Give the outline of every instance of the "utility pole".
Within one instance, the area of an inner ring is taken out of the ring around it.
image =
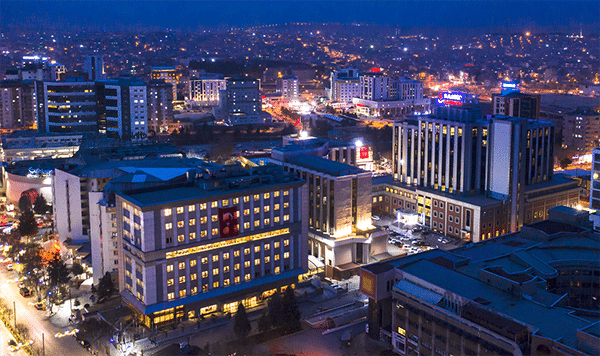
[[[45,356],[45,348],[44,333],[42,333],[42,356]]]
[[[14,323],[15,331],[17,327],[16,318],[16,303],[17,302],[13,301],[13,315]]]

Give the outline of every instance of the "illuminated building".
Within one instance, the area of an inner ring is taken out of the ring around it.
[[[179,83],[180,73],[179,75],[174,67],[152,67],[151,72],[151,80],[160,80],[168,83],[172,85],[172,96],[174,101],[177,100],[177,88]]]
[[[128,141],[138,142],[146,139],[148,134],[147,93],[146,83],[143,81],[134,77],[121,77],[116,79],[96,81],[96,91],[98,103],[98,132],[110,138],[116,138]]]
[[[247,77],[236,77],[227,79],[227,89],[220,92],[219,106],[213,107],[213,114],[218,121],[227,121],[234,125],[264,123],[271,122],[270,117],[263,116],[259,85],[259,81],[255,79]]]
[[[344,69],[339,69],[331,72],[330,79],[330,88],[329,97],[331,102],[348,103],[348,104],[352,103],[352,99],[360,97],[360,82],[358,69],[354,68],[346,68]]]
[[[445,251],[437,249],[362,267],[360,287],[362,293],[369,297],[368,336],[391,344],[395,352],[401,355],[488,355],[494,354],[525,355],[596,355],[600,352],[597,315],[599,286],[597,282],[600,271],[600,236],[589,229],[588,213],[560,206],[549,210],[549,219],[526,226],[519,232]]]
[[[360,96],[352,100],[358,115],[370,117],[395,117],[407,115],[411,115],[415,113],[425,113],[430,111],[430,100],[427,98],[423,98],[423,85],[421,82],[409,79],[386,76],[379,72],[365,74],[360,77]]]
[[[492,94],[492,103],[493,115],[501,115],[525,118],[535,120],[539,119],[541,99],[541,94],[532,94],[522,93],[517,90],[504,94]]]
[[[202,106],[217,106],[219,103],[220,91],[227,89],[227,83],[222,74],[206,73],[201,73],[189,80],[189,91],[190,99],[195,101]]]
[[[297,76],[291,75],[289,76],[284,76],[277,79],[276,88],[276,92],[280,94],[285,100],[290,101],[294,101],[299,99],[299,88]]]
[[[36,100],[35,83],[32,81],[3,81],[0,85],[0,128],[33,127],[36,122]]]
[[[248,308],[256,305],[286,287],[298,282],[298,277],[307,271],[306,191],[304,181],[272,165],[245,170],[238,166],[222,166],[205,164],[189,172],[187,182],[149,189],[125,191],[116,194],[116,203],[119,239],[122,243],[119,291],[126,302],[137,314],[146,326],[160,326],[198,317],[218,311],[235,313],[239,301]]]
[[[147,91],[148,130],[153,131],[157,134],[160,133],[167,132],[169,126],[173,121],[174,117],[173,108],[173,98],[172,85],[168,83],[158,80],[153,80],[148,84]]]
[[[596,211],[590,216],[594,226],[595,231],[600,231],[600,148],[593,149],[592,158],[591,185],[590,194],[590,209],[594,209]]]
[[[84,64],[85,72],[88,73],[90,80],[94,81],[97,80],[102,80],[107,79],[104,70],[103,58],[98,55],[88,55],[85,59]]]
[[[97,132],[98,123],[97,106],[95,88],[95,82],[87,80],[87,74],[69,73],[64,73],[65,80],[56,82],[40,81],[36,81],[37,114],[37,123],[39,132],[56,133],[90,133]]]
[[[589,107],[580,107],[573,111],[563,114],[563,145],[570,149],[574,149],[581,154],[589,154],[595,148],[600,146],[600,109]]]
[[[39,159],[42,158],[67,158],[72,156],[79,148],[82,138],[82,134],[51,134],[38,132],[34,130],[18,130],[6,135],[2,135],[1,162],[8,162]]]

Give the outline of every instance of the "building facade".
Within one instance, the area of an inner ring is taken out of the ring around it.
[[[307,193],[302,180],[271,167],[261,167],[242,175],[238,168],[208,167],[193,177],[189,184],[162,188],[151,191],[135,191],[119,193],[116,201],[119,238],[122,242],[122,264],[119,289],[124,299],[147,326],[158,326],[198,317],[217,311],[234,313],[239,302],[250,308],[283,288],[298,282],[298,276],[307,271],[306,228],[305,219]]]
[[[297,77],[293,75],[288,76],[284,76],[277,79],[276,86],[276,92],[280,94],[283,98],[289,102],[293,101],[298,100],[300,96],[299,89],[299,83]]]
[[[590,203],[589,208],[596,211],[590,216],[594,226],[595,231],[600,231],[600,148],[593,149],[592,158],[591,187],[590,190]]]
[[[217,106],[219,103],[220,91],[227,89],[227,83],[222,74],[208,73],[202,73],[190,79],[189,84],[189,91],[190,99],[203,106]]]
[[[152,67],[151,72],[151,80],[159,80],[168,83],[172,85],[172,96],[174,101],[177,100],[177,93],[180,75],[174,67]]]
[[[104,62],[102,56],[96,55],[87,55],[84,61],[84,68],[86,73],[88,73],[90,81],[102,80],[107,79],[106,74],[104,70]]]
[[[173,93],[171,84],[158,80],[153,80],[148,84],[147,91],[147,102],[148,124],[148,130],[157,134],[161,133],[168,132],[169,126],[173,121],[174,117],[173,108]]]
[[[492,94],[492,103],[493,115],[498,115],[518,117],[534,120],[539,119],[540,112],[541,96],[540,94],[532,94],[522,93],[518,91],[514,91],[504,94]]]
[[[0,128],[34,127],[37,121],[36,108],[36,98],[35,83],[32,81],[3,81],[0,85]]]
[[[360,77],[359,79],[360,72],[355,68],[347,68],[345,69],[341,69],[331,72],[330,79],[330,88],[329,97],[331,102],[334,102],[351,104],[353,99],[360,97]]]
[[[581,154],[589,154],[595,148],[600,147],[600,110],[589,107],[587,108],[579,108],[573,112],[567,113],[563,116],[563,145]]]
[[[418,81],[402,78],[390,77],[378,72],[362,75],[360,78],[360,96],[352,100],[358,116],[379,117],[388,118],[409,115],[416,113],[428,113],[431,111],[429,98],[423,98],[423,84]]]

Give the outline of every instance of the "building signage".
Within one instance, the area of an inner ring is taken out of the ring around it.
[[[376,277],[370,273],[364,270],[361,270],[360,277],[360,289],[362,293],[376,300]]]
[[[264,239],[286,234],[290,232],[289,228],[280,229],[272,231],[248,236],[224,241],[193,247],[170,252],[166,253],[166,259],[170,259],[173,258],[206,251],[225,247],[244,243],[257,240]]]
[[[451,105],[458,106],[462,105],[465,101],[466,97],[466,93],[454,92],[442,92],[438,94],[437,104],[442,105]]]
[[[394,331],[393,333],[392,331],[392,344],[394,348],[395,351],[402,355],[405,355],[406,351],[406,337]]]
[[[368,146],[364,146],[360,148],[359,154],[359,158],[362,159],[369,159],[369,148]]]
[[[501,94],[507,94],[516,91],[518,92],[519,90],[519,84],[516,82],[502,82],[501,87]]]
[[[238,218],[238,211],[236,206],[232,207],[224,208],[219,208],[219,214],[220,236],[222,238],[229,238],[234,237],[239,235]]]

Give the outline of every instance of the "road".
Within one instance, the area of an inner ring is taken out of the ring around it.
[[[55,338],[54,335],[59,331],[64,332],[66,328],[53,325],[49,319],[48,311],[38,311],[28,303],[36,301],[34,297],[29,297],[25,298],[20,295],[17,284],[11,281],[18,277],[16,272],[6,270],[6,266],[3,262],[0,266],[0,289],[2,293],[2,297],[8,306],[12,306],[12,302],[15,302],[16,310],[17,324],[21,323],[25,325],[29,328],[30,338],[34,340],[34,345],[38,346],[42,346],[42,333],[44,334],[45,346],[45,355],[76,356],[80,356],[86,352],[83,349],[76,341],[74,337]]]
[[[8,343],[10,339],[14,340],[11,333],[10,332],[2,322],[0,322],[0,355],[8,355],[23,356],[27,356],[27,355],[24,350],[20,350],[16,352],[9,352],[7,348],[8,348]]]

